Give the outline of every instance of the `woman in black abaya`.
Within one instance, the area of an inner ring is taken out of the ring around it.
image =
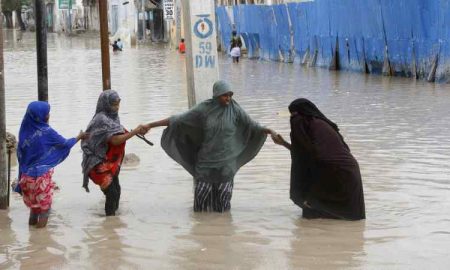
[[[291,114],[291,144],[287,142],[279,134],[271,136],[275,143],[284,146],[291,151],[292,164],[291,169],[291,176],[290,197],[292,201],[303,209],[303,218],[328,218],[350,220],[356,220],[365,219],[365,208],[363,190],[359,166],[339,131],[338,126],[323,115],[313,103],[306,99],[297,99],[288,106]]]

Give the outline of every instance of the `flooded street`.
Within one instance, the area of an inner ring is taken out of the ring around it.
[[[308,69],[297,65],[243,59],[239,64],[233,64],[230,58],[221,57],[220,77],[231,82],[237,102],[256,120],[289,138],[289,116],[287,107],[294,98],[305,97],[311,100],[332,120],[336,122],[360,165],[364,188],[367,219],[363,221],[307,220],[301,218],[301,209],[289,200],[290,152],[268,140],[258,156],[236,174],[231,211],[225,214],[192,212],[193,197],[192,178],[185,170],[166,155],[159,144],[163,128],[153,129],[146,137],[156,144],[152,148],[136,138],[127,142],[127,152],[137,154],[142,160],[137,168],[124,168],[121,173],[122,197],[118,216],[109,218],[104,217],[104,194],[91,182],[91,193],[82,190],[81,151],[79,145],[75,146],[67,160],[55,169],[54,179],[60,188],[55,194],[48,226],[43,229],[28,228],[28,211],[19,195],[13,193],[10,210],[0,212],[0,269],[425,269],[448,269],[450,256],[450,86],[406,79],[333,72],[321,69]],[[129,128],[185,111],[187,107],[185,58],[164,45],[148,45],[111,54],[112,88],[118,91],[122,98],[120,115],[122,124]],[[99,39],[91,37],[69,38],[49,33],[48,47],[49,97],[52,106],[50,124],[65,137],[76,136],[80,129],[85,129],[93,115],[101,86],[101,73]],[[28,102],[37,98],[36,61],[34,33],[26,33],[18,43],[16,33],[6,32],[5,63],[7,130],[17,135]],[[12,176],[18,174],[14,166]]]

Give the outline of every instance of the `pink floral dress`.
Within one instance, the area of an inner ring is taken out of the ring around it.
[[[22,174],[19,184],[22,190],[23,200],[26,205],[31,209],[34,214],[46,213],[51,207],[53,194],[53,190],[55,185],[53,181],[52,182],[53,168],[46,173],[36,178],[29,176],[25,174]]]

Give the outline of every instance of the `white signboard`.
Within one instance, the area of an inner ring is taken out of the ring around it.
[[[211,14],[211,12],[214,13],[214,10],[212,4],[213,4],[211,0],[201,1],[195,1],[195,0],[191,2],[191,15],[196,15]]]
[[[164,19],[167,20],[173,20],[174,18],[174,0],[164,0],[163,5]]]
[[[195,85],[195,99],[197,103],[212,97],[212,87],[214,83],[218,78],[218,61],[216,37],[214,4],[213,0],[190,0],[190,6],[191,32],[192,56]]]

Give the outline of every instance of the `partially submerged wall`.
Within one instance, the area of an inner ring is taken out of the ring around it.
[[[244,40],[250,58],[258,58],[290,62],[296,62],[306,65],[379,74],[413,77],[434,81],[445,82],[450,81],[450,0],[339,0],[317,0],[313,2],[293,3],[278,5],[240,5],[231,7],[219,6],[217,12],[222,47],[228,49],[232,30],[236,30]],[[226,12],[231,8],[233,12]]]

